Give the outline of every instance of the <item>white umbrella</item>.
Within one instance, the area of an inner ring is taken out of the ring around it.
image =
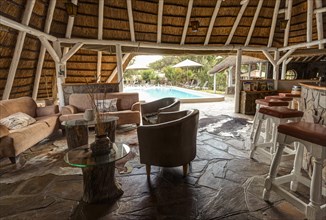
[[[133,64],[127,67],[126,70],[143,70],[148,69],[151,68],[146,65],[140,63],[136,64],[138,63],[134,64]]]
[[[198,67],[202,66],[202,64],[192,61],[188,59],[185,60],[173,66],[174,68],[178,68],[179,66],[179,68],[186,67]]]

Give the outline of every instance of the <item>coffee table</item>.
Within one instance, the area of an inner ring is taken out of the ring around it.
[[[72,166],[79,167],[82,169],[83,175],[84,192],[83,197],[83,201],[88,203],[107,202],[113,201],[124,193],[120,186],[115,179],[115,161],[119,160],[123,158],[129,154],[130,150],[129,146],[125,144],[113,143],[113,148],[115,151],[115,153],[106,154],[98,156],[93,156],[91,150],[88,145],[83,146],[70,150],[65,154],[64,159],[65,162]]]
[[[97,124],[96,120],[91,121],[87,121],[83,119],[78,119],[74,120],[70,120],[62,122],[62,125],[65,126],[68,148],[71,149],[82,146],[88,144],[88,127],[93,127]],[[108,136],[112,142],[115,142],[115,135],[116,123],[119,118],[120,117],[112,116],[108,116],[101,119],[102,123],[104,123],[106,128],[106,132],[108,133]]]

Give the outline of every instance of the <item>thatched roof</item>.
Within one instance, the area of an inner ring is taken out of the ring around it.
[[[58,40],[62,46],[72,47],[76,42],[86,39],[103,39],[102,43],[88,41],[67,63],[67,75],[66,82],[84,82],[85,78],[97,80],[97,51],[103,51],[100,81],[105,83],[116,67],[115,45],[114,41],[122,45],[122,54],[131,53],[130,57],[126,61],[125,67],[133,55],[142,53],[151,54],[218,54],[231,55],[235,53],[235,48],[245,47],[266,48],[280,48],[297,44],[324,39],[326,35],[326,13],[313,14],[311,18],[311,40],[307,30],[307,13],[308,5],[307,0],[294,0],[292,7],[288,7],[285,0],[266,1],[256,0],[131,0],[104,0],[102,34],[99,38],[99,4],[103,0],[72,0],[78,2],[78,12],[72,24],[71,36],[67,37],[68,21],[71,20],[67,14],[65,4],[71,0],[35,0],[30,21],[27,26],[41,32],[45,31],[50,4],[55,2],[55,8],[48,35]],[[41,46],[39,39],[29,32],[26,36],[17,68],[10,97],[31,96],[34,86],[35,77]],[[19,31],[11,25],[0,25],[0,95],[2,95],[6,85]],[[13,21],[21,23],[24,17],[25,6],[32,0],[0,0],[0,15]],[[39,98],[46,97],[45,84],[56,86],[54,62],[46,51],[38,93]],[[310,49],[302,48],[294,52],[295,60],[315,61],[325,58],[325,49],[318,51],[318,45],[314,45]],[[280,26],[289,11],[289,34],[287,39],[285,32]],[[243,54],[266,59],[260,50],[243,50]],[[312,9],[326,7],[326,0],[317,0],[322,5],[318,5],[313,1]],[[191,21],[199,21],[199,27],[196,32],[192,32]],[[317,17],[319,24],[319,35],[317,29]],[[255,23],[255,15],[257,11],[258,15]],[[252,25],[252,34],[249,33]],[[274,13],[276,16],[273,23]],[[4,20],[0,18],[0,23]]]
[[[212,74],[224,71],[226,69],[232,66],[235,66],[236,64],[236,56],[229,56],[227,57],[216,65],[207,73]],[[265,61],[261,59],[248,56],[244,56],[246,55],[242,56],[241,61],[242,64],[249,64],[263,62]]]

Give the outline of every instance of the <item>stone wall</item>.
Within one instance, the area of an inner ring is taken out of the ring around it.
[[[69,98],[71,94],[76,93],[90,93],[88,92],[97,93],[106,93],[119,92],[119,84],[117,83],[109,83],[111,84],[105,83],[94,83],[90,84],[64,84],[62,85],[64,96],[64,105],[67,105],[69,102]]]
[[[302,88],[301,95],[302,107],[304,112],[303,121],[326,125],[326,91],[311,89],[307,88],[303,86]],[[303,168],[308,172],[310,176],[312,175],[313,167],[312,163],[313,159],[309,153],[308,153],[305,148],[304,153]],[[324,162],[323,174],[324,186],[326,185],[326,159]]]

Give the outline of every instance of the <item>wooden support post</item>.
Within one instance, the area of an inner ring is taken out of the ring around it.
[[[259,77],[262,77],[262,62],[260,62],[259,65]]]
[[[241,88],[240,81],[241,70],[242,50],[240,49],[237,50],[236,65],[235,83],[235,113],[239,113],[240,111],[240,86]]]
[[[38,91],[39,87],[39,84],[42,72],[43,65],[45,56],[46,49],[42,43],[40,50],[37,67],[34,81],[34,85],[33,90],[32,97],[35,101],[37,98]],[[51,22],[52,24],[53,15],[56,3],[56,0],[50,0],[49,7],[48,6],[47,16],[45,21],[44,32],[48,34],[50,32]]]
[[[135,39],[134,23],[133,19],[132,6],[132,2],[131,0],[127,0],[127,8],[128,12],[129,24],[130,29],[131,41],[133,41],[134,43]]]
[[[251,79],[251,64],[249,62],[248,67],[248,79]]]
[[[107,78],[106,83],[108,83],[112,82],[112,81],[116,75],[117,73],[117,66],[112,72],[108,79]],[[128,60],[131,55],[132,54],[128,53],[123,56],[122,60],[123,66],[127,60]]]
[[[119,92],[122,92],[123,90],[123,75],[122,58],[122,54],[121,45],[117,44],[116,47],[116,52],[117,66],[118,78],[119,88]]]
[[[9,70],[8,76],[3,94],[2,99],[3,100],[9,99],[14,80],[21,54],[23,47],[26,34],[26,32],[20,31],[18,35],[15,48],[14,53],[11,64]],[[22,21],[23,26],[24,25],[28,25],[30,20],[33,9],[34,8],[35,0],[29,0],[31,1],[27,1]]]
[[[216,94],[216,74],[218,73],[214,73],[213,85],[214,89],[214,94]]]
[[[289,30],[290,32],[291,18],[292,10],[293,0],[288,0],[287,2],[286,0],[287,8],[288,9],[285,14],[287,16],[285,16],[287,20],[287,23],[284,34],[284,44],[282,45],[287,46],[288,46]]]
[[[66,27],[66,31],[65,38],[71,38],[71,35],[74,23],[74,19],[75,17],[73,16],[69,16],[68,19],[67,25]],[[64,47],[63,54],[66,54],[68,52],[69,48],[70,47]],[[78,0],[71,0],[72,3],[76,5],[78,4]]]
[[[286,61],[283,61],[282,63],[281,76],[281,80],[284,80],[286,75],[287,67]]]
[[[98,39],[101,40],[102,40],[103,34],[103,27],[104,9],[104,0],[99,0],[98,15]],[[98,51],[97,54],[97,81],[98,83],[101,82],[101,78],[102,60],[102,51]]]
[[[279,72],[279,64],[277,64],[279,59],[279,51],[275,51],[274,55],[275,65],[273,65],[273,73],[274,85],[274,89],[277,90],[278,88]]]

